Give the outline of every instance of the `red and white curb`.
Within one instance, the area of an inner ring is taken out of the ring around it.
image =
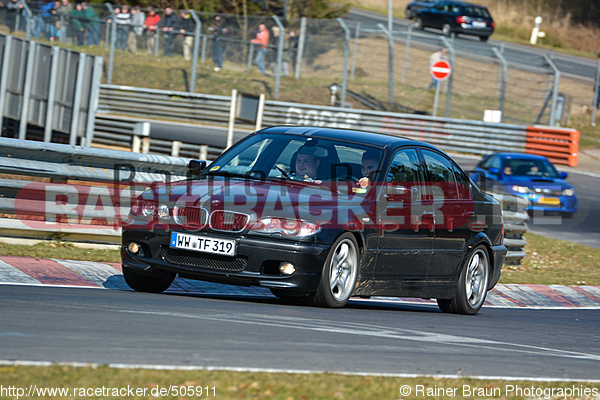
[[[4,256],[0,256],[0,284],[10,284],[56,286],[87,287],[121,290],[130,290],[122,275],[120,264],[82,261]],[[539,285],[527,284],[499,284],[487,295],[486,306],[503,308],[508,307],[533,308],[565,308],[600,309],[600,286]],[[177,278],[166,292],[183,293],[235,295],[271,296],[270,290],[259,287],[241,287]],[[401,302],[421,304],[434,304],[434,301],[408,298],[374,297],[374,301]]]

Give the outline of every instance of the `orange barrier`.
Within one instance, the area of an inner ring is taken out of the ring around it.
[[[580,132],[572,129],[545,127],[547,126],[528,126],[526,133],[526,140],[525,153],[535,154],[545,156],[554,163],[571,166],[577,166],[578,158],[578,152]]]

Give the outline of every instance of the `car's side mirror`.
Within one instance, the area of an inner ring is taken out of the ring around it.
[[[491,167],[488,171],[489,173],[494,175],[498,175],[500,172],[499,168],[493,167]]]
[[[188,165],[188,171],[190,176],[193,177],[197,177],[205,170],[207,163],[206,161],[196,160],[190,160],[190,161]]]
[[[566,172],[560,172],[559,175],[560,179],[566,179],[568,177],[568,173]]]

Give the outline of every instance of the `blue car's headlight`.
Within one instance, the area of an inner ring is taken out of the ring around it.
[[[564,196],[575,196],[576,193],[574,189],[572,188],[569,188],[562,190],[561,194]]]
[[[533,193],[533,191],[531,188],[524,186],[517,185],[513,185],[512,188],[512,190],[518,193],[522,193],[525,194],[529,193]]]

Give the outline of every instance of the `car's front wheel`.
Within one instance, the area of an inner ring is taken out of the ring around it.
[[[489,276],[490,265],[488,252],[484,246],[481,245],[474,248],[464,262],[454,297],[451,299],[437,299],[438,306],[443,312],[472,315],[476,314],[481,308],[486,298]]]
[[[335,242],[331,248],[322,270],[321,279],[317,290],[312,296],[312,302],[317,306],[336,308],[345,306],[353,292],[356,282],[359,269],[359,249],[356,240],[352,234],[348,233],[343,233]]]
[[[423,20],[419,17],[417,17],[415,21],[414,25],[416,29],[423,30],[424,28]]]
[[[137,291],[153,293],[160,293],[168,289],[175,278],[176,274],[164,271],[148,272],[141,272],[123,265],[122,268],[123,275],[126,282],[131,288]]]

